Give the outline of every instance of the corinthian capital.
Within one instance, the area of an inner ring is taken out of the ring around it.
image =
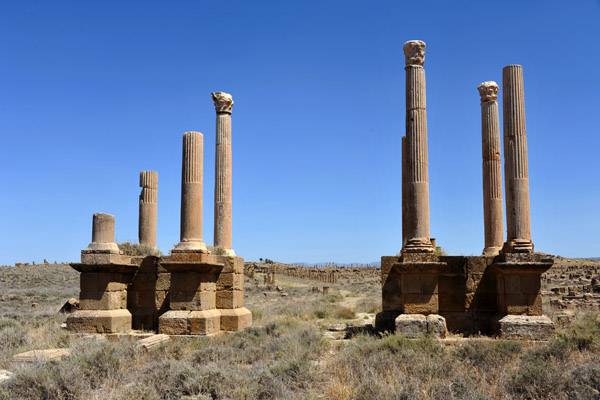
[[[481,102],[491,102],[497,100],[498,92],[499,88],[496,82],[492,81],[488,81],[481,83],[478,87],[479,92],[481,97]]]
[[[423,66],[425,58],[425,49],[426,45],[425,42],[418,40],[413,40],[405,43],[403,48],[405,55],[405,61],[407,66],[414,65],[419,66]]]
[[[214,102],[215,108],[217,113],[225,113],[232,114],[232,107],[234,103],[231,95],[227,93],[223,92],[212,92],[211,94]]]

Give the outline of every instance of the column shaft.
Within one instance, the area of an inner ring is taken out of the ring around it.
[[[174,250],[185,251],[195,251],[206,252],[206,246],[203,241],[202,237],[203,183],[203,135],[199,132],[185,132],[183,139],[182,178],[181,211],[181,240]]]
[[[503,102],[505,177],[506,194],[507,238],[503,251],[510,253],[532,253],[534,247],[531,238],[528,167],[523,81],[523,74],[521,65],[511,65],[503,68]]]
[[[156,248],[157,222],[157,186],[158,174],[154,171],[140,171],[140,187],[142,188],[139,199],[139,223],[138,236],[140,244]]]
[[[92,237],[92,241],[86,250],[100,251],[104,252],[107,251],[111,253],[118,253],[119,251],[117,244],[115,242],[115,216],[103,213],[95,213],[93,216]]]
[[[498,106],[497,100],[498,87],[496,82],[483,82],[479,87],[481,98],[481,110],[482,126],[483,192],[484,214],[485,246],[483,253],[487,255],[497,255],[502,248],[504,240],[503,219],[502,182],[500,136]]]

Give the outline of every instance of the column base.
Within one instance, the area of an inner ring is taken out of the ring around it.
[[[118,310],[80,310],[76,311],[67,318],[67,330],[79,333],[122,333],[132,330],[132,315],[127,309],[120,309]]]
[[[413,238],[408,240],[402,249],[402,253],[435,253],[436,249],[433,246],[430,239]]]
[[[483,256],[488,257],[494,257],[498,255],[499,255],[502,250],[502,247],[487,247],[483,249],[482,254]]]
[[[172,252],[193,252],[208,253],[207,247],[203,240],[183,240],[176,245]]]
[[[175,335],[209,335],[219,332],[220,328],[221,311],[214,309],[213,310],[195,311],[174,310],[168,311],[159,317],[159,321],[158,332],[162,334]]]
[[[214,254],[229,257],[236,257],[236,255],[233,249],[230,249],[216,248]],[[218,252],[219,254],[216,253]]]
[[[500,316],[494,321],[497,334],[501,339],[517,339],[521,340],[525,339],[534,340],[551,340],[555,335],[555,325],[548,317],[544,316],[505,315],[507,316]]]
[[[513,239],[511,240],[507,240],[504,244],[502,249],[502,253],[534,253],[534,245],[531,240],[523,239]]]

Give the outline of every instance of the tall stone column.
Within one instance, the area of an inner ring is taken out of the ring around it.
[[[139,225],[138,236],[140,244],[156,248],[157,222],[157,187],[158,173],[154,171],[140,171],[140,187],[142,188],[139,199]]]
[[[507,253],[533,253],[534,247],[531,237],[529,192],[528,166],[524,97],[522,65],[510,65],[503,68],[503,105],[505,176],[506,198],[507,240],[502,250]]]
[[[402,190],[402,244],[403,248],[406,245],[408,229],[407,224],[407,217],[408,215],[406,209],[407,204],[406,197],[407,190],[406,185],[406,136],[402,136],[401,145],[402,157],[401,164],[402,172],[401,170]]]
[[[232,240],[231,236],[232,226],[232,163],[231,140],[231,117],[232,107],[234,103],[231,95],[223,92],[211,92],[217,114],[216,123],[216,144],[215,167],[214,236],[214,247],[223,250],[226,255],[233,256],[236,255],[232,249]]]
[[[181,226],[180,243],[176,245],[174,251],[189,252],[187,251],[207,253],[207,248],[202,238],[203,186],[203,135],[199,132],[186,132],[183,137],[182,178],[181,207]]]
[[[406,79],[406,186],[407,190],[405,211],[407,215],[406,222],[407,231],[406,240],[402,251],[410,253],[434,253],[435,251],[430,241],[429,220],[428,152],[427,147],[426,97],[425,82],[425,72],[423,67],[425,56],[425,42],[415,40],[406,42],[404,46]]]
[[[103,213],[95,213],[93,216],[92,237],[92,241],[86,250],[106,252],[119,254],[119,250],[118,246],[115,242],[115,216]]]
[[[489,81],[480,84],[478,88],[481,98],[482,138],[484,216],[485,242],[485,247],[483,251],[484,255],[498,255],[504,243],[503,218],[502,181],[500,136],[499,119],[497,98],[499,86],[494,82]]]

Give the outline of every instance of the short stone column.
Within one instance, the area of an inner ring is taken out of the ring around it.
[[[510,65],[503,68],[503,102],[505,177],[506,197],[507,239],[502,250],[507,253],[533,253],[534,247],[531,237],[528,167],[523,80],[523,71],[521,65]]]
[[[211,92],[217,114],[216,123],[216,144],[215,167],[214,232],[214,247],[218,249],[222,249],[226,255],[233,256],[236,255],[232,249],[232,240],[231,236],[232,224],[232,163],[231,140],[231,117],[232,107],[234,103],[231,95],[223,92]]]
[[[119,249],[115,241],[115,218],[113,215],[102,213],[93,213],[92,236],[92,241],[88,246],[87,250],[119,254]]]
[[[154,171],[140,171],[140,187],[142,188],[139,199],[139,226],[138,235],[140,244],[151,247],[156,248],[157,222],[157,187],[158,173]]]
[[[203,135],[199,132],[186,132],[183,137],[182,178],[181,207],[181,227],[180,242],[172,251],[179,252],[196,252],[207,253],[207,248],[202,238],[203,186]]]
[[[478,88],[481,98],[482,138],[483,180],[484,224],[485,234],[485,247],[482,253],[487,256],[493,256],[498,255],[503,245],[504,239],[503,216],[502,187],[501,154],[499,119],[497,97],[499,88],[495,82],[489,81],[480,84]]]
[[[434,253],[435,251],[430,241],[429,220],[429,199],[428,166],[426,102],[425,73],[423,66],[425,57],[425,42],[415,40],[406,42],[404,48],[406,67],[406,165],[407,169],[405,174],[407,193],[405,197],[407,203],[405,210],[407,216],[405,222],[407,230],[406,241],[402,250],[404,252]]]

